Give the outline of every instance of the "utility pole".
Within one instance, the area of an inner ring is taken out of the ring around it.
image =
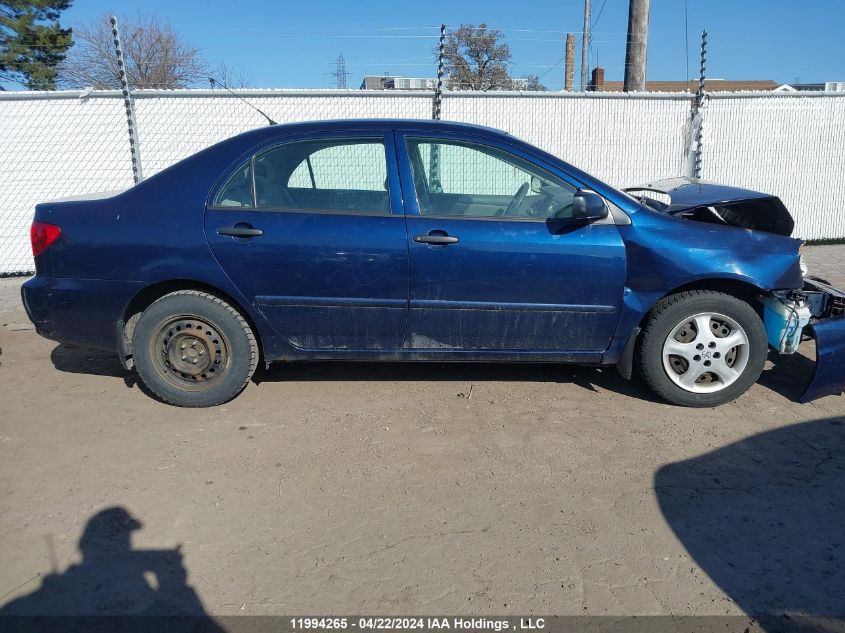
[[[645,91],[646,77],[646,62],[649,21],[649,8],[650,0],[630,0],[624,80],[624,92]]]
[[[568,33],[566,37],[565,62],[565,77],[564,90],[570,93],[573,89],[574,77],[575,45],[575,33]]]
[[[587,83],[589,43],[590,37],[590,18],[591,4],[590,0],[585,0],[584,21],[582,35],[581,68],[581,75],[580,92],[585,91]]]
[[[345,59],[341,52],[336,60],[336,70],[334,74],[336,78],[336,89],[347,89],[347,77],[349,74],[346,70]]]

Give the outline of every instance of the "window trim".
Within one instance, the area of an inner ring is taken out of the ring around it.
[[[316,183],[313,168],[311,160],[311,156],[310,154],[306,156],[306,161],[309,173],[310,181],[311,181],[312,189],[317,190]]]
[[[250,158],[249,164],[250,164],[251,189],[252,197],[252,202],[251,209],[257,209],[257,200],[256,185],[255,170],[255,166],[256,152]]]
[[[209,209],[219,211],[238,210],[236,209],[258,212],[283,213],[295,213],[329,215],[355,216],[378,217],[395,217],[400,218],[404,216],[390,212],[378,210],[368,211],[315,208],[270,207],[227,207],[209,207]]]

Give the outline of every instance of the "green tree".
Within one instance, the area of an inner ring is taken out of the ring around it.
[[[61,27],[59,20],[60,13],[71,5],[72,0],[0,0],[0,80],[22,84],[31,90],[50,90],[56,87],[56,67],[65,57],[65,53],[72,44],[72,31]]]

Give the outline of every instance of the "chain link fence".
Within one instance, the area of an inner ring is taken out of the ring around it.
[[[796,218],[796,236],[806,239],[845,239],[845,214],[840,210],[845,194],[845,95],[826,93],[717,93],[707,96],[701,115],[703,130],[700,154],[704,179],[778,194]],[[653,179],[689,174],[693,146],[690,119],[692,94],[550,93],[463,93],[444,93],[441,118],[496,127],[536,145],[618,187],[641,184]],[[132,186],[132,173],[123,97],[116,91],[71,91],[38,93],[0,93],[0,274],[28,273],[33,269],[28,233],[35,203],[63,197]],[[268,123],[244,102],[223,91],[195,90],[165,91],[134,91],[142,170],[146,177],[222,139]],[[344,118],[431,118],[433,96],[430,92],[243,90],[240,94],[279,123]]]

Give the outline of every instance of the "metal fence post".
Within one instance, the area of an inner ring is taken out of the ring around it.
[[[442,84],[443,82],[445,47],[446,25],[441,23],[440,31],[437,76],[433,101],[433,105],[432,116],[433,120],[439,120],[441,116]]]
[[[686,133],[685,153],[685,175],[694,178],[700,178],[702,170],[702,150],[705,90],[706,53],[707,49],[707,35],[706,30],[702,32],[700,59],[700,72],[698,86],[692,101],[689,123]]]
[[[118,24],[115,16],[110,16],[112,30],[122,92],[127,118],[133,178],[135,185],[143,179],[143,175],[134,105],[126,73]]]
[[[433,100],[432,109],[432,116],[433,120],[441,120],[442,93],[442,88],[444,68],[446,25],[442,23],[440,29],[437,78]],[[440,146],[437,144],[431,144],[430,148],[429,165],[429,177],[431,190],[437,192],[443,191],[440,182]]]
[[[696,109],[698,117],[698,125],[696,126],[695,151],[695,157],[693,167],[693,174],[695,178],[701,178],[702,152],[703,114],[702,110],[705,93],[705,79],[707,44],[707,33],[704,29],[701,38],[700,75],[699,80],[699,84],[695,99]]]

